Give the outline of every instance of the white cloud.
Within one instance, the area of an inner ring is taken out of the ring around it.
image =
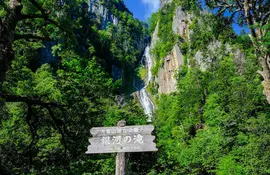
[[[146,5],[146,8],[147,12],[145,16],[147,18],[149,18],[150,17],[152,13],[157,11],[159,7],[159,1],[161,0],[141,0],[142,3]]]

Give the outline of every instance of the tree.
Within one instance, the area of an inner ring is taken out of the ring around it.
[[[114,156],[102,155],[97,155],[90,158],[85,153],[86,146],[88,145],[89,129],[94,126],[115,125],[116,121],[124,119],[130,124],[145,123],[145,117],[135,101],[120,102],[116,97],[122,84],[118,81],[114,82],[110,76],[111,64],[116,64],[116,59],[123,64],[131,65],[139,58],[138,37],[143,40],[145,36],[144,27],[139,21],[134,19],[131,14],[126,14],[125,9],[119,11],[115,4],[123,1],[112,1],[113,7],[107,7],[108,11],[118,13],[117,19],[122,22],[121,29],[117,28],[112,34],[107,30],[100,30],[100,24],[97,17],[87,11],[87,4],[80,0],[0,0],[0,69],[1,75],[0,86],[0,174],[81,174],[88,172],[95,174],[113,173]],[[39,59],[41,55],[40,51],[46,44],[48,40],[56,43],[51,50],[57,60],[56,64],[41,64]],[[111,34],[118,36],[121,32],[125,37],[119,37],[118,43],[131,43],[133,49],[117,48],[122,55],[110,51],[113,43]],[[32,66],[31,61],[37,59],[38,65]]]
[[[264,80],[262,84],[264,88],[264,93],[267,99],[268,103],[270,103],[270,56],[269,43],[267,43],[266,38],[269,38],[269,32],[270,26],[269,28],[270,6],[270,1],[266,0],[232,0],[234,1],[228,0],[206,0],[206,4],[213,9],[218,9],[218,13],[224,15],[225,13],[230,15],[230,20],[237,19],[237,22],[241,25],[247,25],[250,31],[250,37],[255,48],[256,53],[259,61],[263,69],[262,71],[258,70],[258,73],[262,76]]]
[[[14,54],[13,50],[12,45],[14,41],[23,39],[32,40],[48,40],[52,39],[52,35],[50,34],[48,30],[44,30],[46,27],[55,26],[63,32],[67,29],[60,25],[58,20],[62,19],[60,14],[65,14],[64,1],[53,0],[49,1],[41,1],[31,0],[27,1],[19,0],[0,0],[0,39],[0,80],[1,82],[5,79],[6,71],[10,68],[11,62],[14,58]],[[37,27],[33,28],[33,22],[37,22]],[[58,18],[56,11],[58,11]]]

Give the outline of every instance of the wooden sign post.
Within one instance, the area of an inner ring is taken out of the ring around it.
[[[88,141],[92,144],[88,146],[86,154],[107,153],[117,153],[116,160],[116,172],[115,170],[116,175],[125,175],[125,170],[126,165],[125,154],[127,152],[148,152],[157,151],[156,144],[152,141],[156,138],[150,134],[154,130],[154,126],[150,125],[126,126],[126,121],[119,121],[116,127],[93,127],[90,131],[93,137]]]
[[[116,165],[115,174],[118,175],[125,175],[126,164],[125,153],[126,152],[118,152],[116,156]],[[119,121],[117,125],[119,127],[124,127],[126,126],[126,122],[124,121]]]

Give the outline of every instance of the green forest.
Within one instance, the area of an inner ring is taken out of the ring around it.
[[[85,154],[91,135],[89,131],[93,127],[116,126],[118,121],[125,120],[128,125],[154,125],[155,142],[158,148],[158,152],[128,153],[126,175],[270,175],[270,1],[266,0],[160,0],[160,9],[145,22],[137,19],[121,0],[0,0],[0,175],[115,175],[115,154]],[[135,79],[146,86],[149,97],[155,106],[151,122],[147,121],[148,116],[139,99]],[[146,46],[150,46],[150,53],[153,63],[150,82],[143,83],[149,74],[147,65],[142,65]],[[235,23],[245,29],[238,34],[232,29]],[[168,93],[163,93],[162,88],[173,87]],[[167,64],[173,66],[167,69]]]

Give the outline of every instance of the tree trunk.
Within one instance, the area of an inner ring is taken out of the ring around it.
[[[264,95],[265,95],[268,102],[270,105],[270,56],[268,55],[265,56],[260,58],[260,62],[263,68],[263,69],[262,73],[260,70],[259,72],[262,76],[265,79],[262,82],[262,83],[264,90]]]
[[[256,19],[251,12],[250,6],[250,2],[249,0],[245,0],[244,3],[244,11],[246,18],[247,23],[249,27],[250,33],[250,37],[254,47],[257,55],[259,55],[263,54],[263,56],[259,56],[259,61],[263,69],[263,71],[258,71],[258,72],[263,78],[262,85],[264,89],[264,95],[265,95],[268,102],[270,105],[270,56],[267,54],[264,55],[264,49],[261,48],[257,43],[262,41],[263,35],[261,28],[257,29],[254,29],[254,25],[258,25],[258,21],[254,20]]]
[[[22,7],[20,3],[18,4],[17,0],[11,0],[10,3],[10,10],[7,15],[5,20],[0,19],[0,82],[3,82],[5,78],[6,74],[7,71],[11,64],[12,59],[13,61],[14,55],[12,45],[14,41],[15,37],[15,29],[17,24],[20,19],[21,11]]]
[[[3,82],[5,78],[6,73],[9,67],[14,56],[12,48],[12,44],[14,39],[14,32],[10,31],[9,30],[6,26],[2,25],[0,27],[0,82]]]

